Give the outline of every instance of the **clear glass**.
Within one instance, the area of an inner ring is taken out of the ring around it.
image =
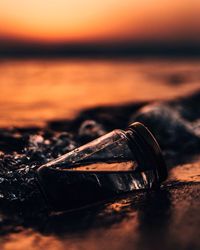
[[[133,171],[138,166],[133,153],[130,149],[128,145],[126,136],[123,130],[115,130],[107,134],[68,153],[46,164],[47,167],[51,167],[59,169],[70,169],[76,171]]]
[[[40,186],[47,200],[55,210],[73,209],[85,206],[114,196],[118,194],[140,189],[149,189],[153,187],[157,181],[157,175],[151,161],[146,161],[141,168],[141,160],[139,163],[138,159],[142,159],[141,155],[146,152],[139,152],[144,150],[137,140],[133,137],[137,136],[130,130],[125,131],[117,129],[101,137],[66,154],[65,154],[41,167],[38,172]],[[133,143],[134,141],[134,147],[130,147],[130,136]]]

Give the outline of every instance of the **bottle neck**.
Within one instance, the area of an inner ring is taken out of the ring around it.
[[[140,123],[134,123],[130,126],[129,126],[127,130],[125,130],[125,134],[128,141],[129,146],[139,164],[139,171],[146,171],[151,170],[153,169],[157,178],[158,182],[160,182],[164,181],[167,177],[167,170],[162,154],[161,150],[155,138],[152,134],[145,126]]]

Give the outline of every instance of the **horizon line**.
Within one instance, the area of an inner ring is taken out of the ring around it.
[[[128,44],[124,45],[114,44],[110,45],[94,44],[85,45],[81,44],[70,44],[56,45],[52,46],[50,45],[44,46],[20,45],[10,48],[0,47],[0,58],[9,57],[57,57],[124,57],[147,56],[167,56],[171,57],[175,56],[183,56],[200,57],[200,44],[195,44],[187,43],[172,45],[174,44],[165,44],[165,45],[157,43],[152,44]]]

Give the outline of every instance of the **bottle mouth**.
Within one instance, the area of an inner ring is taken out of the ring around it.
[[[138,152],[137,153],[139,164],[140,166],[145,169],[146,165],[154,168],[159,183],[163,182],[167,178],[168,174],[167,168],[163,157],[161,149],[157,141],[154,136],[149,130],[146,126],[139,122],[135,122],[130,125],[126,131],[127,132],[131,131],[132,132],[132,136],[127,133],[126,134],[127,137],[130,143],[131,148],[133,148],[134,152]]]

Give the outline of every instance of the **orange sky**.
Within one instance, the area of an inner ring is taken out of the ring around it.
[[[0,0],[0,39],[11,40],[17,40],[16,39],[35,42],[67,42],[110,41],[133,41],[148,40],[152,41],[159,40],[177,41],[182,40],[189,40],[195,41],[200,40],[200,0],[104,0],[48,0],[44,1],[40,0]]]

